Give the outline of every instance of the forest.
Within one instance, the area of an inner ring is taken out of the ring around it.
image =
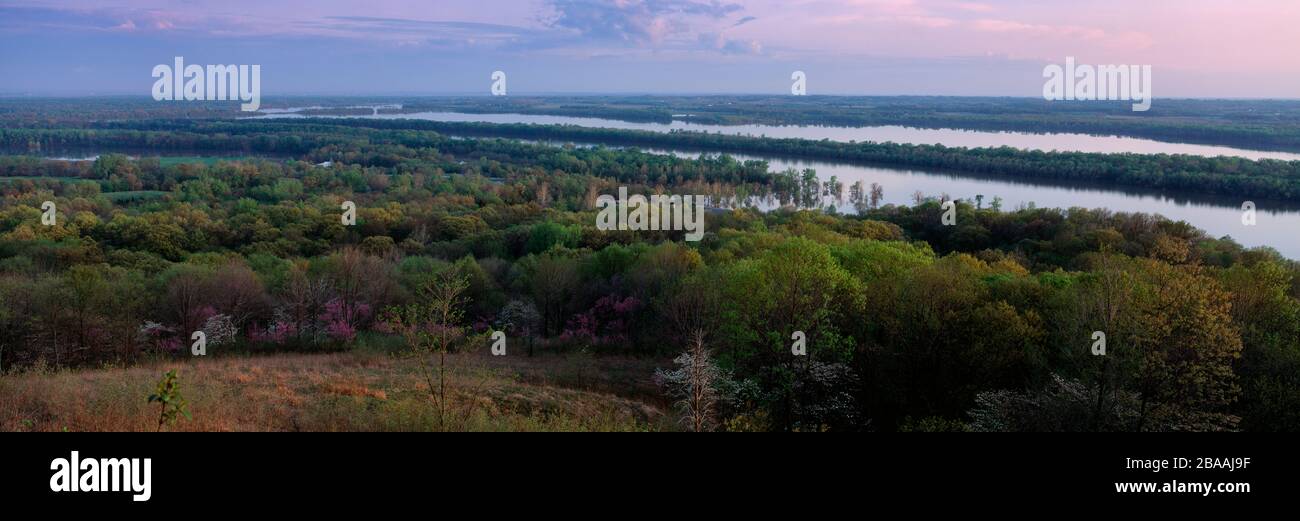
[[[1171,156],[1068,154],[640,133],[580,128],[335,120],[132,120],[71,123],[71,119],[0,129],[0,145],[16,152],[0,160],[0,364],[0,428],[57,429],[64,420],[25,387],[32,375],[166,364],[188,370],[192,332],[203,331],[213,360],[274,360],[283,353],[328,358],[367,352],[379,366],[417,350],[416,363],[457,373],[451,399],[435,380],[420,384],[439,406],[435,421],[360,427],[452,430],[443,404],[475,395],[469,363],[490,360],[494,332],[510,338],[510,370],[530,382],[530,364],[572,364],[574,379],[548,383],[572,392],[596,390],[664,412],[662,420],[637,419],[616,427],[640,430],[921,431],[1300,431],[1300,265],[1267,248],[1250,249],[1157,216],[1075,208],[1006,210],[926,193],[911,206],[880,205],[876,186],[843,186],[810,170],[772,172],[766,163],[721,156],[690,159],[626,149],[550,145],[476,136],[684,145],[1067,178],[1300,198],[1296,164]],[[675,231],[598,231],[595,200],[621,187],[640,194],[695,194],[711,200],[703,241],[689,242]],[[407,391],[390,382],[345,392],[360,416]],[[40,157],[62,149],[97,151],[94,160],[70,161]],[[752,207],[752,197],[776,197],[784,206],[766,213]],[[858,211],[843,215],[823,203],[844,196]],[[531,422],[582,412],[528,412]],[[357,424],[333,410],[329,428]],[[954,203],[956,225],[943,225],[946,203]],[[609,428],[609,424],[560,423],[557,428]],[[46,201],[56,207],[54,224],[42,223]],[[1105,333],[1105,355],[1095,354],[1095,332]],[[791,353],[797,335],[807,341],[804,355]],[[356,206],[355,225],[346,223],[346,201]],[[314,428],[297,420],[281,428]]]
[[[301,114],[310,116],[371,114],[367,105],[380,105],[379,114],[443,111],[469,113],[511,113],[602,118],[638,122],[669,123],[673,121],[728,125],[745,124],[855,126],[895,125],[913,127],[1044,133],[1073,133],[1126,136],[1174,142],[1232,146],[1254,149],[1300,151],[1300,101],[1280,99],[1192,99],[1164,98],[1148,112],[1134,113],[1126,102],[1049,102],[1040,98],[912,96],[766,96],[760,95],[658,96],[606,95],[602,96],[418,97],[382,96],[369,97],[285,96],[267,97],[262,105],[269,109],[303,108]],[[32,128],[83,124],[91,113],[97,120],[183,119],[228,119],[242,116],[238,104],[217,102],[193,105],[159,105],[148,100],[122,96],[70,100],[54,98],[0,98],[0,118],[6,128]]]
[[[374,136],[405,146],[457,147],[458,137],[497,137],[624,146],[663,147],[862,163],[876,165],[946,170],[977,176],[998,176],[1045,181],[1079,182],[1265,200],[1300,201],[1300,161],[1259,160],[1222,156],[1216,157],[1158,154],[1110,154],[1021,150],[1009,147],[968,149],[943,146],[864,142],[845,143],[826,140],[782,139],[675,131],[667,133],[557,125],[506,124],[361,119],[324,119],[209,121],[151,119],[89,123],[88,128],[0,129],[0,149],[37,153],[107,148],[125,150],[182,150],[247,154],[307,155],[328,145]],[[315,133],[304,135],[285,130],[311,128]]]

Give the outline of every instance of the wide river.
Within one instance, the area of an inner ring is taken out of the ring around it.
[[[1252,150],[1225,146],[1186,144],[1119,136],[1097,136],[1082,134],[1041,134],[1018,132],[1000,132],[947,129],[930,129],[895,126],[852,127],[756,125],[707,125],[676,121],[669,123],[643,123],[597,118],[520,114],[475,114],[444,112],[420,112],[416,113],[349,116],[376,119],[412,119],[448,122],[519,123],[545,125],[572,125],[586,127],[668,132],[678,130],[774,138],[823,139],[842,142],[865,141],[917,144],[941,144],[946,146],[977,148],[1007,146],[1028,150],[1093,152],[1100,153],[1184,154],[1210,157],[1219,156],[1232,156],[1256,159],[1300,160],[1300,153]],[[279,112],[258,117],[304,117],[299,114]]]
[[[945,195],[970,200],[981,194],[986,204],[999,197],[1005,210],[1024,206],[1105,208],[1117,212],[1140,212],[1158,214],[1174,220],[1186,221],[1216,237],[1230,236],[1245,246],[1271,246],[1289,258],[1300,259],[1300,204],[1258,200],[1254,227],[1242,224],[1242,200],[1183,193],[1156,192],[1131,188],[977,177],[955,173],[877,167],[775,157],[757,157],[732,154],[739,159],[766,159],[774,170],[814,168],[823,182],[835,176],[846,188],[858,181],[882,185],[885,204],[910,204],[915,191],[931,196]],[[591,127],[660,131],[683,130],[775,137],[930,144],[970,147],[1010,146],[1023,149],[1062,150],[1109,153],[1160,153],[1300,160],[1300,154],[1249,150],[1230,147],[1172,143],[1135,138],[1073,134],[1040,134],[895,127],[836,127],[752,125],[734,126],[702,125],[679,122],[670,124],[638,123],[607,119],[515,114],[472,114],[437,112],[359,116],[383,119],[414,119],[453,122],[567,124]],[[698,156],[700,151],[672,150],[648,150],[688,157]],[[276,113],[258,117],[302,117],[295,114]],[[853,212],[847,200],[839,209]]]

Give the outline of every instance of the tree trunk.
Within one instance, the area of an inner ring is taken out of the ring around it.
[[[446,432],[445,421],[446,398],[445,389],[445,358],[446,350],[445,348],[439,352],[439,356],[440,360],[439,365],[439,385],[440,389],[439,410],[439,415],[440,431]]]

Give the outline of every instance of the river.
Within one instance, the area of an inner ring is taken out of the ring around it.
[[[865,141],[922,144],[977,148],[1007,146],[1026,150],[1090,152],[1097,153],[1185,154],[1209,157],[1230,156],[1254,159],[1300,160],[1300,153],[1254,150],[1225,146],[1177,143],[1122,136],[1096,136],[1088,134],[1003,132],[950,129],[935,129],[892,126],[856,127],[761,125],[708,125],[677,121],[670,123],[646,123],[598,118],[519,114],[474,114],[447,112],[413,112],[341,117],[361,117],[373,119],[409,119],[448,122],[475,122],[505,124],[572,125],[584,127],[668,132],[678,130],[772,138],[825,139],[838,142]],[[307,117],[297,113],[306,108],[290,108],[267,112],[258,117]]]
[[[1070,184],[1056,181],[1041,182],[909,169],[901,169],[774,157],[758,157],[732,154],[739,159],[766,159],[774,170],[813,168],[824,183],[834,176],[847,188],[859,180],[869,186],[872,182],[882,185],[885,204],[909,204],[917,191],[929,196],[947,195],[972,201],[981,194],[985,205],[999,198],[1004,209],[1032,206],[1047,208],[1104,208],[1117,212],[1145,212],[1187,222],[1215,237],[1229,236],[1247,247],[1271,246],[1289,258],[1300,259],[1300,204],[1257,200],[1255,225],[1243,225],[1242,200],[1183,193],[1160,192],[1123,187]],[[676,121],[670,124],[629,122],[609,119],[517,114],[470,114],[443,112],[424,112],[355,117],[463,122],[544,124],[659,131],[683,130],[759,136],[847,141],[878,141],[972,147],[1009,146],[1022,149],[1061,150],[1105,153],[1162,153],[1210,156],[1224,155],[1258,159],[1300,160],[1300,154],[1251,150],[1228,147],[1165,142],[1127,137],[907,128],[893,126],[853,128],[843,127],[750,125],[730,126],[702,125]],[[675,150],[647,150],[689,157],[698,156],[699,151]],[[264,115],[259,117],[302,117],[291,112]],[[836,206],[842,211],[854,211],[847,201]]]

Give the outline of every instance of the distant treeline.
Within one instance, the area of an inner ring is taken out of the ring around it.
[[[417,147],[446,147],[455,141],[439,134],[555,140],[630,146],[700,149],[713,151],[865,163],[912,168],[939,169],[1044,180],[1066,180],[1165,190],[1180,190],[1247,199],[1300,200],[1300,161],[1254,160],[1240,158],[1157,154],[1112,154],[1028,151],[1008,147],[971,149],[931,145],[883,143],[848,143],[825,140],[781,139],[686,132],[665,133],[558,125],[503,124],[361,119],[238,120],[234,121],[134,121],[103,123],[92,129],[37,130],[33,129],[0,129],[0,147],[34,151],[80,147],[143,148],[158,150],[200,150],[300,154],[325,146],[361,141]]]
[[[898,125],[911,127],[1132,136],[1174,142],[1226,145],[1257,149],[1300,150],[1300,100],[1157,99],[1149,112],[1132,113],[1130,101],[1051,102],[1031,97],[712,95],[698,96],[323,97],[282,97],[265,99],[264,107],[321,107],[301,114],[368,114],[370,110],[354,108],[371,104],[400,105],[401,109],[381,108],[381,112],[451,111],[469,113],[512,113],[606,118],[626,121],[667,123],[677,120],[706,124],[746,124],[859,126]],[[156,102],[146,96],[128,97],[0,99],[0,128],[51,128],[83,126],[95,121],[178,119],[220,119],[244,116],[237,103],[217,102],[175,104]]]
[[[418,98],[402,101],[405,111],[450,111],[470,113],[513,113],[607,118],[627,121],[667,123],[676,120],[705,124],[737,125],[741,124],[859,126],[901,125],[910,127],[1134,136],[1166,141],[1241,146],[1256,149],[1300,150],[1300,101],[1284,100],[1157,99],[1149,112],[1133,113],[1128,101],[1049,102],[1040,98],[899,96],[877,97],[837,96],[703,96],[507,97]]]

